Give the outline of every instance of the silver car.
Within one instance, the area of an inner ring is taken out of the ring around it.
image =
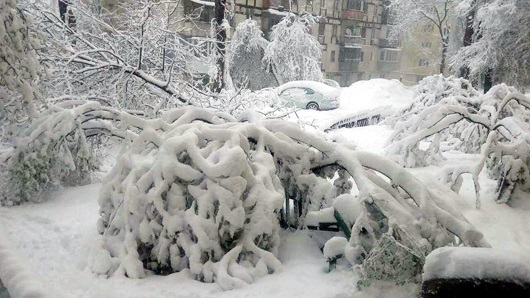
[[[322,83],[310,81],[293,81],[278,87],[277,92],[282,102],[287,106],[292,106],[303,109],[324,110],[329,110],[338,108],[339,104],[340,90]]]

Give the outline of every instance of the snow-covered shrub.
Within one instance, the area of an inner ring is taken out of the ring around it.
[[[497,192],[497,202],[508,202],[515,189],[530,191],[529,172],[528,168],[530,163],[530,128],[529,124],[530,116],[530,100],[512,87],[502,84],[493,87],[487,94],[483,95],[470,97],[459,94],[448,96],[423,108],[416,113],[412,113],[409,118],[395,124],[396,131],[390,140],[389,151],[397,161],[406,166],[421,166],[425,160],[431,161],[436,158],[443,158],[440,152],[444,149],[457,149],[469,153],[481,153],[481,158],[478,163],[446,167],[444,177],[453,189],[458,189],[461,182],[461,174],[468,173],[472,175],[479,206],[479,192],[478,175],[486,166],[491,176],[499,181]],[[431,140],[428,150],[419,150],[422,140]],[[441,144],[441,140],[453,142],[451,146],[444,148]],[[460,141],[454,143],[455,138]]]
[[[104,123],[99,120],[110,116],[115,117],[119,114],[103,109],[100,104],[95,102],[65,102],[60,105],[56,105],[41,113],[21,135],[17,136],[15,146],[1,150],[0,181],[1,185],[0,200],[0,205],[16,205],[27,201],[38,202],[43,199],[42,194],[51,187],[60,184],[80,184],[88,182],[90,173],[97,167],[98,162],[87,140],[87,136],[93,136],[99,133],[106,133],[111,131],[110,125]]]
[[[443,194],[426,187],[406,170],[387,159],[368,152],[356,151],[346,144],[330,142],[320,137],[303,131],[295,124],[282,121],[246,118],[247,122],[237,122],[229,116],[191,107],[165,113],[161,119],[124,121],[120,124],[143,127],[143,131],[134,139],[104,182],[99,199],[101,217],[97,228],[103,236],[92,266],[94,273],[105,275],[125,275],[132,278],[145,277],[146,269],[159,274],[167,274],[188,268],[195,278],[208,282],[216,281],[224,289],[239,287],[264,274],[278,270],[282,267],[277,257],[280,221],[302,225],[306,211],[333,207],[352,224],[352,232],[343,254],[351,264],[362,264],[383,237],[392,237],[403,246],[419,247],[424,254],[438,247],[460,243],[471,246],[488,246],[482,235],[456,210],[444,203]],[[297,218],[287,218],[289,201],[297,202]],[[334,183],[324,177],[338,177]]]
[[[429,252],[424,248],[416,246],[414,242],[408,240],[406,234],[398,233],[396,229],[393,236],[384,233],[368,255],[361,268],[361,278],[357,284],[361,288],[370,286],[373,281],[380,280],[391,280],[398,284],[402,284],[413,281],[416,282],[418,277],[422,272],[426,256]],[[400,237],[398,241],[395,237]]]

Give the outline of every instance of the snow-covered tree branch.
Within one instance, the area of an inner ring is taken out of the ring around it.
[[[196,279],[208,282],[217,281],[225,290],[239,287],[261,276],[282,269],[277,256],[280,220],[303,228],[307,213],[317,217],[321,208],[332,207],[348,218],[351,225],[351,237],[343,252],[350,264],[361,264],[368,259],[375,263],[382,252],[374,249],[381,239],[392,239],[416,255],[425,256],[434,248],[457,243],[455,236],[466,246],[488,246],[482,235],[454,209],[443,202],[441,191],[430,190],[406,170],[389,160],[371,153],[353,150],[349,145],[331,142],[300,130],[296,124],[277,120],[260,120],[256,122],[236,122],[232,118],[189,107],[167,113],[162,119],[151,123],[135,138],[105,181],[101,192],[99,230],[102,234],[101,247],[92,266],[95,273],[106,275],[121,274],[134,278],[144,277],[146,269],[161,274],[179,271],[188,268]],[[288,219],[288,200],[297,201],[297,219]],[[421,271],[422,260],[414,259],[414,275]],[[338,172],[341,178],[334,185],[324,178],[333,176]],[[351,190],[350,194],[341,198],[346,204],[334,204],[340,195]],[[349,177],[355,182],[355,189],[345,184]]]
[[[97,96],[115,98],[113,105],[128,108],[139,108],[145,106],[170,107],[187,102],[199,94],[195,90],[201,88],[195,84],[192,61],[206,54],[179,35],[184,19],[176,19],[170,15],[180,3],[172,1],[156,3],[124,3],[119,15],[95,15],[90,8],[82,3],[68,5],[76,19],[74,24],[66,24],[48,8],[38,4],[28,5],[28,9],[34,14],[36,29],[47,37],[47,49],[43,54],[46,63],[50,65],[52,77],[47,83],[47,97],[65,96],[64,91],[72,96]]]
[[[530,24],[530,2],[523,0],[490,0],[475,2],[470,0],[460,2],[458,12],[463,15],[468,15],[470,10],[475,10],[474,17],[472,24],[474,33],[471,45],[463,47],[451,57],[451,67],[456,70],[464,67],[469,69],[470,77],[476,79],[492,68],[496,82],[503,82],[523,87],[527,86],[530,81],[530,38],[528,31]]]
[[[30,29],[31,21],[27,14],[19,9],[15,0],[5,0],[1,3],[0,12],[0,124],[2,128],[0,135],[0,141],[8,139],[15,133],[12,126],[24,123],[29,119],[36,117],[43,102],[39,87],[37,83],[42,74],[41,67],[36,50],[40,48],[39,41]]]
[[[305,80],[322,81],[322,73],[319,64],[321,56],[321,49],[318,40],[310,34],[310,27],[317,22],[317,18],[309,14],[299,16],[295,15],[290,15],[283,18],[282,21],[273,27],[270,38],[270,42],[265,52],[265,56],[263,59],[267,66],[267,70],[271,71],[276,77],[279,84],[297,80]]]
[[[411,115],[403,120],[394,122],[395,132],[389,140],[389,151],[397,161],[406,166],[423,166],[443,160],[442,149],[458,149],[471,153],[481,153],[481,158],[477,163],[460,165],[456,167],[446,167],[443,179],[447,179],[453,189],[457,190],[461,181],[461,174],[470,173],[475,185],[478,206],[480,206],[478,176],[485,166],[498,181],[497,194],[497,202],[508,202],[515,190],[530,191],[528,168],[529,162],[529,132],[530,106],[529,99],[513,88],[503,84],[494,87],[486,95],[477,95],[466,80],[450,78],[432,77],[426,79],[421,83],[432,86],[432,82],[441,83],[449,92],[437,100],[427,100],[435,94],[420,94],[410,109]],[[427,149],[420,149],[423,140],[431,140]],[[441,141],[446,141],[446,146],[441,146]],[[468,85],[464,91],[460,87]]]

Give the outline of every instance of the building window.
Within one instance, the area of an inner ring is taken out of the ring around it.
[[[345,35],[348,36],[362,36],[364,30],[364,34],[366,33],[366,29],[365,27],[361,28],[357,28],[352,26],[351,27],[347,27],[345,31]]]
[[[337,36],[338,29],[338,25],[334,25],[336,24],[332,25],[332,36]]]
[[[434,25],[432,24],[427,24],[422,27],[423,34],[424,33],[431,33],[434,29]]]
[[[430,48],[432,47],[432,43],[430,42],[422,42],[422,48]]]
[[[380,61],[391,62],[397,62],[398,60],[398,52],[396,51],[385,50],[380,52]]]
[[[426,59],[420,59],[419,62],[419,66],[429,66],[429,61]]]
[[[381,23],[384,24],[388,24],[389,17],[390,15],[390,11],[389,7],[390,5],[390,1],[388,0],[384,0],[383,3],[383,9],[381,15]]]
[[[325,35],[325,25],[327,24],[323,23],[319,23],[319,36],[321,36]]]
[[[330,62],[335,62],[335,58],[336,52],[335,51],[331,51]]]
[[[361,54],[360,59],[362,63],[364,60],[364,53],[365,52],[361,51]]]
[[[334,0],[333,10],[340,10],[339,5],[339,0]]]
[[[348,0],[347,3],[347,9],[363,11],[365,11],[366,13],[368,5],[365,2],[365,0]]]
[[[325,7],[325,0],[321,0],[320,5],[321,3],[321,7]]]

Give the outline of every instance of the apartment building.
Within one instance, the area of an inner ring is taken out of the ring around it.
[[[440,73],[441,49],[442,47],[440,34],[437,28],[429,21],[423,21],[418,24],[415,34],[416,38],[402,43],[402,53],[399,70],[400,76],[404,84],[411,85],[415,84],[425,77],[431,75]],[[445,74],[446,75],[450,74],[448,68],[446,65]],[[451,34],[447,31],[443,34]],[[445,29],[449,30],[450,27]]]
[[[227,33],[229,38],[238,24],[248,18],[252,18],[260,24],[267,39],[273,26],[280,22],[282,18],[291,13],[310,13],[320,17],[320,21],[311,28],[311,32],[320,43],[322,48],[321,68],[326,78],[336,80],[342,86],[348,86],[354,82],[365,79],[377,78],[400,79],[411,84],[428,75],[437,73],[437,57],[425,56],[426,48],[435,49],[440,46],[432,28],[424,27],[422,33],[425,37],[422,45],[389,40],[389,12],[386,6],[389,0],[227,0],[227,5],[230,12],[229,20],[232,32]],[[195,15],[194,20],[187,21],[182,32],[193,42],[206,45],[213,40],[210,37],[211,21],[214,17],[214,0],[181,0],[182,9],[177,12],[184,15]],[[111,2],[121,0],[104,0]]]

